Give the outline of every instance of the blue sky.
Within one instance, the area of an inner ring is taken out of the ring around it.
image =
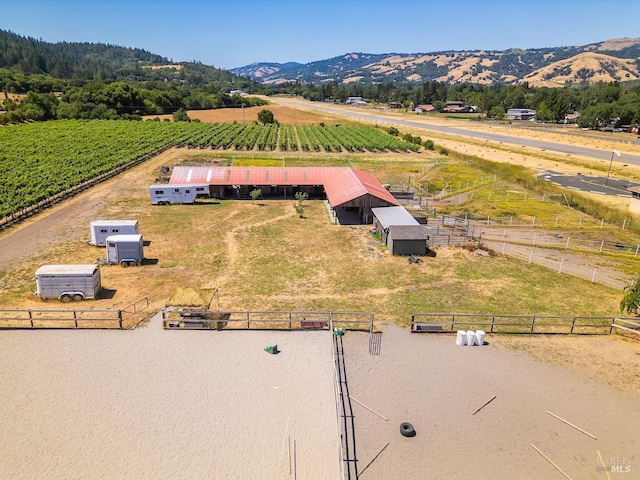
[[[241,1],[203,0],[115,0],[111,1],[75,0],[0,0],[0,28],[46,41],[93,42],[141,48],[176,61],[196,60],[224,69],[242,66],[255,62],[308,62],[325,59],[351,52],[382,53],[426,53],[445,50],[459,50],[529,48],[583,45],[620,37],[640,37],[640,0],[422,0],[341,0],[245,0]]]

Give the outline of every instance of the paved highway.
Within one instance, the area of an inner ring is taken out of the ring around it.
[[[381,123],[440,132],[450,134],[463,136],[521,146],[557,153],[584,157],[607,162],[611,160],[612,151],[571,145],[560,144],[555,142],[510,136],[503,134],[474,130],[442,125],[434,125],[421,122],[394,118],[356,110],[359,107],[352,107],[353,111],[320,103],[312,102],[302,103],[298,101],[274,97],[269,100],[296,108],[302,107],[327,113],[351,117]],[[615,157],[613,162],[640,166],[640,154],[623,153],[622,158]]]
[[[607,177],[590,175],[569,175],[547,170],[540,175],[541,178],[568,189],[581,191],[605,195],[613,195],[623,197],[631,197],[631,193],[627,189],[627,187],[640,185],[636,182],[612,178],[606,179]]]

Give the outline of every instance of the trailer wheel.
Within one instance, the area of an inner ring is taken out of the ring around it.
[[[77,302],[79,302],[84,300],[84,297],[80,294],[74,294],[73,296],[73,300]]]
[[[66,294],[65,294],[61,296],[60,299],[63,303],[67,303],[71,302],[72,298],[70,295]]]
[[[122,267],[125,268],[129,267],[129,265],[130,265],[128,261],[122,261],[121,264]]]

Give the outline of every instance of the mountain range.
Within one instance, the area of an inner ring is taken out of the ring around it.
[[[512,49],[501,51],[446,51],[431,53],[391,53],[385,54],[351,53],[329,59],[302,64],[294,62],[282,63],[257,63],[229,70],[234,74],[251,78],[260,83],[271,85],[293,82],[319,84],[334,81],[345,86],[356,81],[362,84],[381,84],[385,83],[406,84],[434,81],[449,83],[468,83],[489,84],[493,83],[516,84],[525,82],[534,87],[559,87],[568,84],[603,82],[628,82],[640,79],[640,38],[621,38],[580,46],[530,49]]]

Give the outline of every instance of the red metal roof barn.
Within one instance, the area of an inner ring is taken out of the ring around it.
[[[230,167],[208,166],[178,166],[173,169],[169,184],[209,184],[211,188],[211,196],[218,198],[247,198],[250,191],[256,188],[262,189],[263,198],[294,198],[296,192],[300,191],[308,194],[310,199],[326,198],[334,215],[349,212],[357,213],[362,223],[371,223],[374,219],[370,208],[396,205],[400,203],[370,173],[347,167]]]

